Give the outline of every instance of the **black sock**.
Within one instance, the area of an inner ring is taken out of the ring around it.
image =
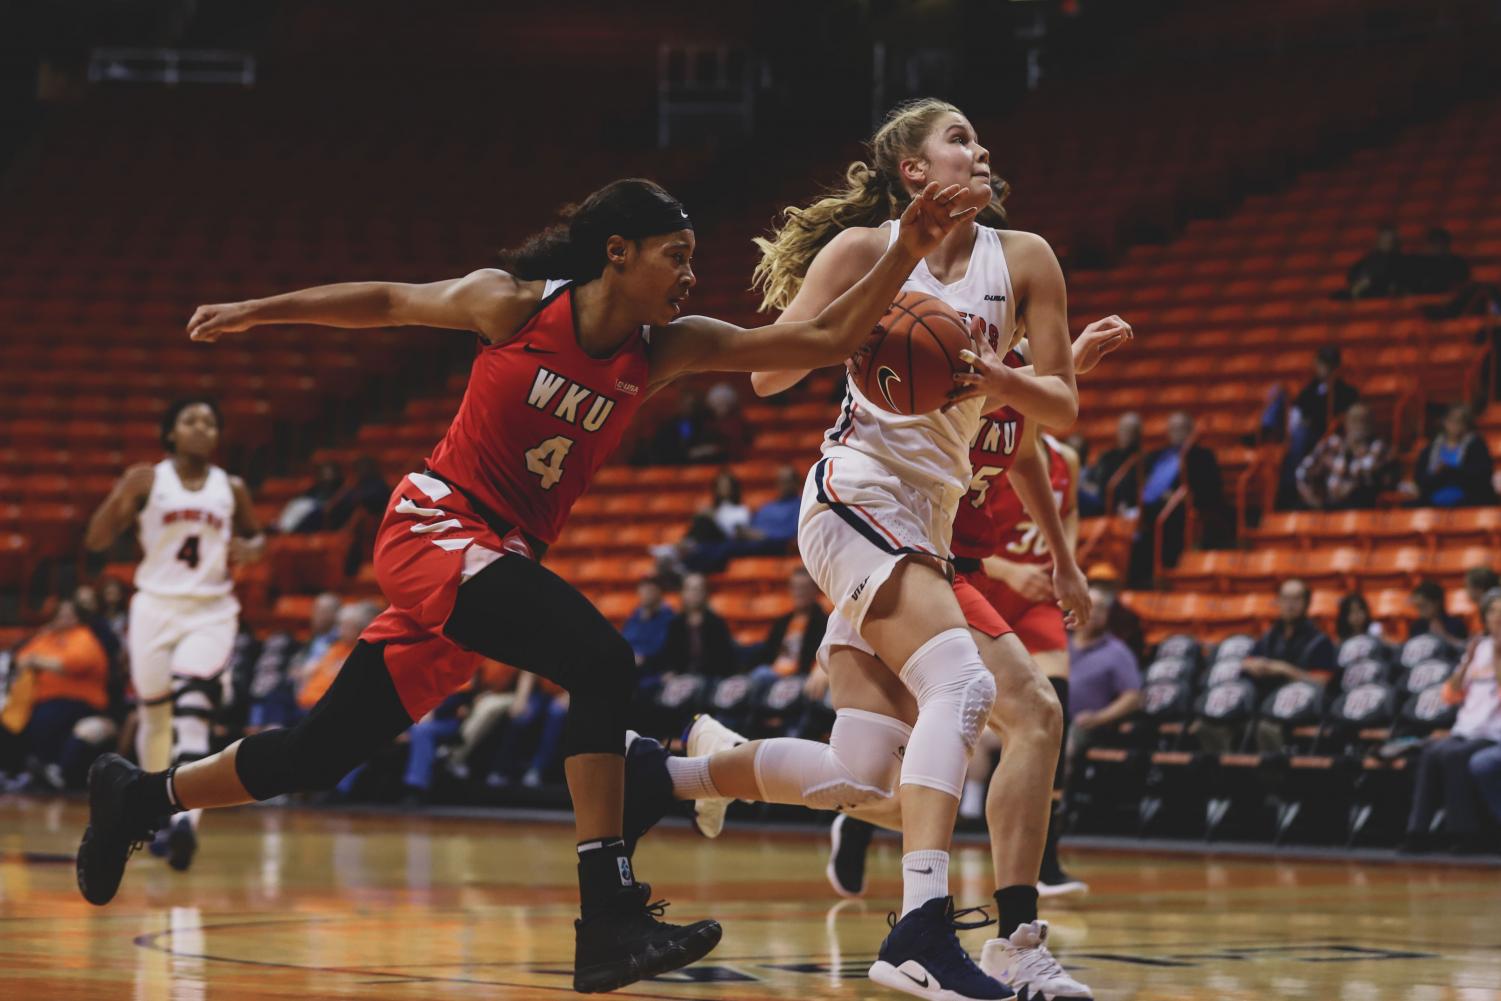
[[[582,917],[588,918],[605,909],[618,900],[622,890],[636,885],[628,856],[622,838],[607,838],[578,844],[577,850],[579,858],[578,867]]]
[[[138,825],[153,827],[183,809],[171,792],[171,779],[176,770],[175,766],[163,772],[145,773],[139,776],[133,786],[128,802],[132,818]]]
[[[999,916],[999,937],[1008,938],[1021,925],[1036,921],[1038,917],[1038,892],[1035,886],[1023,885],[1015,885],[999,889],[994,894]]]

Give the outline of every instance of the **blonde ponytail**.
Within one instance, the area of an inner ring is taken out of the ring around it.
[[[753,240],[762,253],[753,273],[752,286],[763,294],[759,309],[764,312],[784,310],[796,295],[814,257],[838,232],[851,227],[874,227],[899,216],[907,198],[900,187],[863,162],[850,163],[845,174],[845,185],[804,208],[789,206],[782,212],[783,222],[769,237],[758,237]]]
[[[936,119],[944,113],[962,113],[954,105],[934,99],[919,99],[896,106],[869,142],[871,165],[856,160],[845,171],[845,184],[804,208],[789,206],[781,214],[781,222],[769,236],[753,239],[762,255],[753,272],[752,288],[761,293],[760,311],[783,311],[796,296],[815,256],[842,230],[854,227],[874,227],[899,217],[910,199],[898,176],[901,160],[918,154]],[[1007,224],[1003,203],[1010,189],[1006,181],[993,177],[991,203],[976,216],[979,223],[1002,228]]]

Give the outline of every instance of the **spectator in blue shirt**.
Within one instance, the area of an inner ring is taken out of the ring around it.
[[[802,479],[792,466],[783,466],[777,473],[778,497],[763,505],[753,513],[749,524],[732,543],[731,556],[744,555],[779,555],[785,553],[796,538],[802,491]]]
[[[638,585],[638,606],[630,615],[621,628],[622,634],[634,651],[637,665],[651,670],[652,663],[661,653],[666,642],[669,627],[676,615],[673,609],[664,602],[661,584],[655,577],[646,577]]]

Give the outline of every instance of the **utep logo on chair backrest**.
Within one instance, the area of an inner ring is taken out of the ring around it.
[[[1235,634],[1222,641],[1215,651],[1215,659],[1217,663],[1228,660],[1239,661],[1249,654],[1250,649],[1254,646],[1255,640],[1250,636],[1242,634]]]
[[[1445,641],[1430,633],[1426,633],[1409,639],[1403,646],[1401,656],[1402,667],[1410,668],[1423,661],[1431,659],[1452,659],[1455,652]]]
[[[728,709],[741,702],[749,692],[750,680],[746,675],[737,675],[725,679],[716,687],[713,697],[714,704],[721,709]]]
[[[1405,683],[1406,690],[1410,693],[1422,692],[1445,681],[1449,676],[1453,668],[1446,660],[1430,659],[1417,664],[1410,670]]]
[[[1240,678],[1241,674],[1241,659],[1226,660],[1222,659],[1215,663],[1206,681],[1206,687],[1212,688],[1232,682]]]
[[[1212,718],[1223,718],[1244,710],[1247,702],[1246,686],[1231,682],[1212,687],[1206,695],[1204,705],[1204,714]]]
[[[1284,686],[1275,693],[1273,701],[1272,714],[1279,719],[1289,719],[1305,713],[1313,707],[1319,697],[1319,690],[1316,685],[1306,682],[1295,682]]]
[[[1373,659],[1385,659],[1387,652],[1382,642],[1375,637],[1368,635],[1355,635],[1345,640],[1339,648],[1337,661],[1340,667],[1345,667],[1360,660]]]
[[[1187,660],[1175,657],[1160,657],[1148,669],[1146,679],[1148,683],[1163,682],[1171,682],[1176,683],[1188,681],[1193,669],[1192,663]]]
[[[1360,721],[1373,715],[1384,706],[1388,693],[1384,685],[1368,684],[1349,691],[1345,697],[1344,710],[1345,717],[1353,721]]]
[[[1341,678],[1341,688],[1346,691],[1377,682],[1385,682],[1387,674],[1387,666],[1383,662],[1373,659],[1361,659],[1346,666]]]
[[[767,693],[765,701],[767,708],[776,711],[784,710],[791,705],[795,703],[802,693],[804,679],[799,676],[780,678],[773,684]]]
[[[1449,704],[1445,701],[1441,685],[1434,685],[1419,694],[1413,713],[1414,717],[1420,720],[1431,721],[1444,715],[1450,708]]]
[[[1149,683],[1144,693],[1144,700],[1145,712],[1149,715],[1158,715],[1173,708],[1181,699],[1183,689],[1177,684],[1172,682]]]

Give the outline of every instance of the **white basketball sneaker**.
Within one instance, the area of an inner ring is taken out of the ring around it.
[[[688,757],[707,757],[719,751],[727,750],[747,742],[746,738],[725,726],[708,714],[701,714],[694,719],[684,735],[685,752]],[[697,799],[694,804],[693,821],[700,834],[707,838],[717,838],[723,829],[727,810],[732,798]]]
[[[1058,877],[1055,883],[1040,879],[1036,886],[1040,898],[1049,898],[1070,895],[1085,895],[1089,893],[1089,885],[1082,881],[1075,879],[1064,874]]]
[[[1048,922],[1039,920],[1018,927],[1009,938],[990,939],[983,946],[980,966],[987,975],[1014,986],[1019,1000],[1032,1001],[1094,1001],[1090,989],[1069,976],[1047,948]]]

